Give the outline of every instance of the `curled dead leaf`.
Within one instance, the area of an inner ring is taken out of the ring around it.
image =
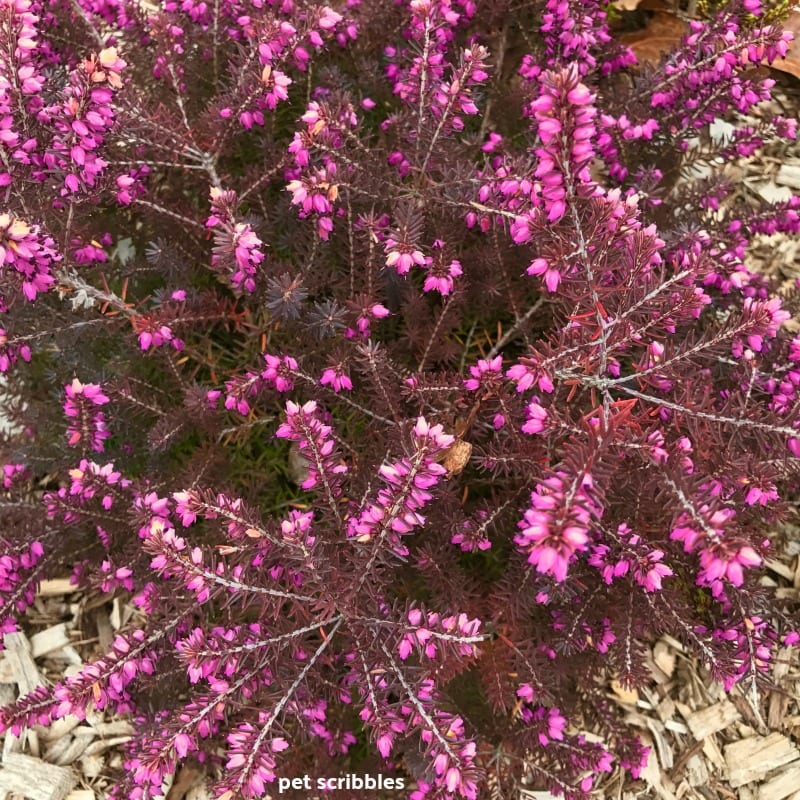
[[[461,439],[457,439],[452,445],[443,451],[441,456],[440,463],[447,469],[449,476],[456,475],[463,471],[470,458],[473,447],[472,444]]]
[[[657,64],[663,55],[678,46],[687,31],[687,25],[671,13],[664,11],[656,11],[644,29],[637,31],[620,35],[620,40],[632,49],[640,63]]]

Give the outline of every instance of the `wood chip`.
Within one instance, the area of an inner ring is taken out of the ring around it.
[[[105,767],[105,762],[102,755],[84,755],[79,761],[80,771],[84,778],[91,780],[98,777],[103,771]]]
[[[668,634],[663,634],[660,640],[676,651],[685,654],[686,650],[682,643]]]
[[[771,779],[760,786],[758,792],[758,800],[783,800],[793,793],[800,791],[800,767],[793,767],[783,771]]]
[[[98,635],[99,645],[102,652],[109,652],[114,638],[114,630],[111,624],[108,613],[104,605],[95,609],[95,623]]]
[[[794,576],[794,572],[788,565],[773,559],[765,559],[765,565],[768,569],[786,579],[792,581]]]
[[[697,755],[688,760],[686,767],[686,779],[691,787],[706,786],[709,780],[709,772],[704,760]]]
[[[676,707],[674,702],[668,695],[658,702],[655,708],[658,716],[661,721],[665,723],[673,718],[676,711]]]
[[[175,779],[167,795],[165,800],[184,800],[191,788],[202,779],[204,773],[198,766],[190,763],[180,767]]]
[[[96,723],[93,727],[99,736],[105,737],[128,736],[134,734],[134,729],[131,723],[125,720],[112,720],[112,721]]]
[[[614,679],[610,683],[611,689],[619,702],[626,705],[637,705],[639,698],[638,692],[635,688],[631,689],[625,688],[618,680]]]
[[[211,800],[211,796],[205,781],[200,781],[190,788],[186,796],[186,800]]]
[[[741,717],[739,712],[731,702],[725,700],[709,707],[689,714],[686,720],[689,729],[696,740],[701,741],[713,734],[726,728]]]
[[[82,756],[97,735],[96,731],[88,726],[82,725],[73,730],[71,737],[65,737],[54,744],[45,756],[48,761],[63,766],[71,765]]]
[[[772,181],[762,182],[758,182],[754,181],[750,182],[746,181],[746,183],[751,183],[752,187],[759,196],[768,203],[777,203],[788,202],[792,196],[792,190],[787,186],[779,186]]]
[[[653,790],[661,800],[677,800],[673,791],[674,788],[668,776],[660,770],[654,747],[652,738],[645,733],[640,735],[641,742],[650,747],[646,764],[640,774],[640,778],[644,780]]]
[[[0,793],[7,792],[20,795],[33,800],[63,800],[76,783],[76,777],[72,769],[49,764],[37,758],[17,753],[10,753],[5,756],[0,771]]]
[[[790,694],[780,688],[770,692],[768,705],[767,724],[770,730],[778,730],[782,729],[791,698]],[[778,649],[774,662],[773,677],[774,684],[778,687],[784,687],[784,680],[789,673],[793,649],[789,646]]]
[[[731,743],[725,747],[725,757],[729,773],[729,783],[734,788],[739,787],[765,776],[768,772],[795,761],[800,755],[797,749],[788,737],[776,732],[766,736],[755,736]]]
[[[687,735],[689,732],[688,727],[679,721],[670,719],[665,722],[664,725],[665,729],[683,735]]]
[[[30,645],[26,637],[20,632],[6,633],[4,638],[5,648],[5,659],[10,663],[13,680],[18,686],[20,695],[25,695],[44,683],[39,671],[34,662],[30,652]]]
[[[775,178],[776,183],[796,189],[800,189],[800,165],[790,164],[783,164],[780,168]]]
[[[95,742],[85,749],[85,757],[91,757],[103,753],[107,750],[130,741],[131,736],[119,736],[116,737]]]
[[[65,800],[96,800],[96,796],[94,791],[90,789],[75,789],[66,796]]]
[[[709,737],[704,740],[702,749],[703,753],[706,757],[715,767],[721,771],[725,769],[726,765],[725,759],[714,737]]]
[[[10,682],[6,683],[0,683],[0,707],[13,703],[17,698],[17,693],[14,684]]]
[[[674,651],[665,641],[661,640],[655,644],[653,651],[653,660],[662,672],[666,674],[668,678],[671,678],[674,672],[676,664],[676,656]]]
[[[76,586],[70,582],[70,578],[59,578],[41,581],[37,596],[42,597],[70,595],[78,590]]]
[[[665,770],[671,770],[674,764],[674,759],[672,749],[669,741],[664,732],[664,728],[663,724],[654,719],[648,720],[648,728],[652,734],[661,767]]]
[[[67,633],[67,628],[66,623],[60,623],[35,634],[30,637],[31,656],[35,659],[66,646],[70,645],[70,639]]]

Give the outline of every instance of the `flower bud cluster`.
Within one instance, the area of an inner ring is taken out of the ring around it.
[[[434,497],[429,490],[436,486],[447,471],[436,459],[436,455],[449,447],[456,439],[451,435],[445,434],[440,424],[430,425],[423,417],[419,417],[414,427],[412,443],[414,449],[411,456],[391,463],[384,463],[379,470],[380,477],[388,486],[379,490],[374,499],[367,502],[362,510],[347,520],[347,535],[361,544],[376,540],[400,556],[408,556],[408,549],[399,539],[425,523],[425,517],[418,511]]]
[[[214,231],[214,245],[211,263],[214,270],[230,275],[231,285],[237,290],[251,293],[255,291],[259,266],[264,260],[263,243],[253,230],[249,223],[236,220],[237,202],[236,193],[213,187],[210,192],[211,214],[206,221],[206,226]]]
[[[0,328],[0,373],[8,373],[20,358],[24,362],[30,362],[31,358],[31,351],[29,346],[22,341],[10,340],[6,330]]]
[[[65,416],[71,421],[66,435],[68,444],[72,447],[78,446],[89,447],[96,452],[104,452],[104,443],[111,435],[107,428],[105,414],[96,408],[110,401],[99,384],[82,384],[76,377],[65,389],[66,400],[63,407]]]
[[[574,554],[588,550],[593,520],[597,520],[602,513],[602,507],[592,495],[593,481],[588,472],[578,478],[571,478],[562,470],[537,485],[531,496],[531,507],[525,511],[523,519],[519,524],[521,531],[514,540],[520,549],[527,554],[529,563],[536,566],[537,572],[551,575],[560,582],[566,579],[569,564]]]
[[[331,427],[320,420],[316,401],[309,401],[301,406],[289,400],[286,405],[286,421],[280,425],[275,434],[276,438],[282,438],[297,442],[300,452],[307,464],[308,475],[301,483],[302,489],[312,489],[323,481],[333,497],[337,497],[340,493],[341,476],[347,473],[348,467],[340,461]]]
[[[55,280],[51,270],[53,264],[61,260],[61,256],[57,252],[52,238],[42,234],[38,225],[32,225],[7,213],[1,213],[0,218],[0,276],[4,290],[13,289],[20,290],[27,300],[34,301],[38,295],[49,290]],[[26,361],[24,351],[19,349],[15,352]]]

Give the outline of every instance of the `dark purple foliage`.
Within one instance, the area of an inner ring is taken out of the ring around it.
[[[539,786],[580,799],[617,766],[638,775],[648,754],[605,698],[609,679],[634,687],[648,683],[648,644],[669,633],[729,688],[742,682],[754,704],[778,644],[799,640],[792,618],[757,582],[798,479],[800,344],[783,326],[800,304],[748,267],[748,247],[757,235],[800,230],[800,197],[779,205],[744,200],[725,179],[723,167],[769,141],[794,138],[796,123],[779,117],[716,140],[708,128],[768,100],[773,81],[757,68],[785,55],[790,37],[764,18],[759,0],[728,4],[698,21],[658,68],[642,65],[613,38],[599,0],[349,0],[328,6],[308,0],[166,1],[163,11],[129,0],[0,0],[0,293],[0,365],[12,431],[4,436],[0,625],[12,631],[43,579],[71,570],[77,586],[106,598],[129,597],[142,613],[83,671],[0,710],[0,730],[13,730],[99,707],[137,721],[115,797],[154,799],[182,760],[203,761],[218,798],[260,798],[279,777],[379,772],[403,776],[412,798],[515,797],[520,785]]]

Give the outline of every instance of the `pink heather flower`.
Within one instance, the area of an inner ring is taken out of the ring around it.
[[[15,483],[28,477],[28,472],[26,466],[22,464],[3,464],[2,471],[3,489],[10,489]]]
[[[301,178],[294,179],[287,184],[286,188],[292,195],[291,204],[300,206],[300,216],[304,217],[313,214],[330,214],[334,211],[333,204],[338,198],[339,193],[338,186],[335,182],[336,165],[330,160],[325,167],[304,172]]]
[[[50,237],[40,235],[39,226],[29,224],[18,218],[14,218],[8,213],[1,213],[0,218],[0,274],[8,274],[4,267],[9,267],[17,273],[20,279],[22,292],[28,301],[34,301],[39,293],[46,292],[54,282],[54,277],[50,273],[50,265],[61,260],[54,248],[54,242]]]
[[[428,292],[434,290],[443,295],[448,295],[453,291],[454,285],[454,279],[462,275],[462,268],[460,262],[456,260],[452,260],[448,265],[440,267],[434,264],[425,279],[423,286],[423,291]]]
[[[780,327],[791,318],[791,313],[781,308],[781,301],[780,297],[774,297],[767,301],[756,300],[751,297],[746,297],[743,304],[743,310],[746,319],[761,318],[759,325],[752,333],[746,336],[748,346],[756,352],[760,352],[763,346],[763,336],[775,338]]]
[[[519,698],[525,702],[533,703],[535,696],[535,692],[533,688],[529,684],[525,683],[520,686],[516,693]]]
[[[342,15],[332,9],[328,6],[323,6],[319,11],[319,16],[317,23],[320,28],[325,31],[332,31],[343,19]]]
[[[122,205],[129,205],[133,200],[133,195],[129,190],[135,185],[136,181],[131,175],[121,175],[116,178],[116,184],[119,190],[116,194],[117,201]]]
[[[776,487],[772,483],[759,486],[750,486],[745,497],[745,503],[750,506],[757,504],[765,507],[769,502],[777,501],[779,497]]]
[[[318,102],[312,99],[309,103],[305,112],[300,119],[309,127],[311,135],[315,135],[321,132],[327,124],[327,116]]]
[[[211,261],[212,268],[230,274],[231,283],[235,289],[251,293],[255,291],[258,266],[264,261],[263,243],[253,230],[250,224],[235,220],[238,206],[236,192],[222,190],[217,187],[212,187],[210,193],[211,215],[207,218],[206,227],[214,229],[214,246]]]
[[[471,391],[476,391],[484,382],[500,375],[502,371],[502,356],[498,355],[490,360],[481,358],[475,366],[470,366],[470,373],[472,377],[464,381],[465,388]]]
[[[446,473],[446,469],[435,460],[435,455],[453,444],[455,437],[445,433],[441,424],[430,425],[424,417],[418,417],[413,430],[416,454],[391,463],[384,463],[378,470],[381,478],[387,486],[379,490],[376,497],[367,503],[360,514],[347,519],[347,536],[359,543],[370,542],[377,534],[385,539],[388,547],[401,558],[408,554],[408,549],[401,541],[401,536],[412,532],[415,528],[424,524],[426,518],[418,511],[434,497],[428,490],[435,486]]]
[[[182,350],[184,344],[182,340],[174,336],[171,329],[166,325],[160,325],[157,323],[144,321],[149,327],[141,331],[138,338],[140,349],[144,352],[148,351],[151,347],[159,347],[168,343],[176,350]]]
[[[15,342],[9,342],[7,331],[0,327],[0,373],[7,373],[20,358],[26,362],[30,362],[32,354],[30,348],[27,344]]]
[[[298,370],[298,365],[296,360],[289,356],[278,357],[268,354],[264,354],[264,359],[267,365],[265,370],[261,374],[262,379],[268,383],[272,384],[278,392],[287,392],[292,390],[294,386],[293,377],[294,373]]]
[[[329,385],[337,393],[343,390],[352,390],[353,386],[350,377],[343,370],[343,366],[341,364],[327,368],[323,373],[320,379],[320,384],[324,386]]]
[[[539,275],[544,277],[544,281],[548,291],[552,293],[557,290],[561,280],[561,273],[556,269],[552,268],[546,260],[542,258],[535,258],[526,270],[528,275]]]
[[[645,558],[639,560],[637,567],[633,571],[633,578],[648,592],[653,592],[662,589],[662,578],[673,575],[673,571],[667,565],[660,563],[664,555],[663,551],[659,550],[654,550],[649,552]]]
[[[527,422],[522,425],[521,429],[523,433],[530,434],[535,434],[540,433],[545,429],[547,420],[549,416],[547,410],[540,405],[538,398],[533,398],[526,410]]]
[[[517,384],[517,392],[524,392],[536,383],[540,390],[547,393],[552,393],[554,390],[554,385],[549,376],[537,368],[532,359],[525,358],[522,363],[515,364],[506,371],[506,377]]]
[[[717,580],[726,579],[733,585],[738,587],[742,585],[744,578],[743,568],[760,566],[762,559],[750,546],[743,546],[734,552],[724,542],[712,545],[700,551],[700,562],[702,569],[698,577],[698,584],[702,585],[712,583]]]
[[[707,504],[703,504],[700,508],[696,517],[687,513],[681,514],[676,521],[670,534],[670,540],[683,542],[684,552],[692,552],[700,541],[708,538],[715,539],[722,539],[725,534],[725,526],[736,517],[736,511],[728,506],[711,512]]]
[[[282,72],[274,69],[268,64],[263,67],[261,81],[264,85],[266,89],[265,102],[268,109],[274,110],[278,102],[288,100],[288,86],[292,84],[292,80]]]
[[[356,321],[356,330],[348,329],[347,335],[349,339],[358,336],[362,338],[368,338],[371,333],[371,319],[382,319],[390,316],[390,311],[380,303],[376,303],[363,308],[362,309]]]
[[[526,510],[523,519],[517,524],[521,531],[515,538],[515,542],[528,556],[528,562],[536,566],[539,573],[550,574],[559,582],[565,581],[570,558],[576,553],[588,549],[590,520],[602,510],[591,498],[589,494],[593,484],[590,474],[583,475],[578,488],[568,487],[569,479],[565,473],[559,472],[538,484],[531,496],[531,507]]]
[[[384,759],[389,758],[393,743],[393,738],[388,732],[378,737],[376,741],[376,746],[379,752]]]
[[[306,548],[312,547],[315,541],[315,537],[311,535],[311,531],[313,519],[313,512],[302,512],[295,510],[289,511],[289,518],[281,521],[281,533],[284,540],[293,543],[302,542]]]
[[[307,463],[308,475],[300,486],[305,489],[314,488],[322,479],[321,468],[324,473],[327,490],[338,496],[341,492],[340,483],[340,476],[348,472],[347,466],[343,464],[337,452],[335,439],[331,436],[332,428],[321,421],[316,401],[309,401],[301,406],[291,401],[286,402],[286,420],[276,430],[275,436],[298,443],[299,451]]]
[[[399,275],[404,275],[408,273],[412,266],[416,265],[422,267],[428,265],[428,260],[421,250],[417,249],[415,245],[396,240],[395,238],[388,237],[385,242],[385,248],[387,255],[385,263],[387,267],[394,268]]]
[[[95,452],[102,452],[104,448],[103,441],[112,435],[106,430],[105,415],[92,407],[107,404],[110,400],[102,391],[101,386],[94,384],[82,384],[76,377],[65,389],[66,399],[64,403],[64,414],[75,422],[68,429],[68,442],[70,446],[75,446],[83,440],[84,434],[88,432],[90,439],[88,444]]]

